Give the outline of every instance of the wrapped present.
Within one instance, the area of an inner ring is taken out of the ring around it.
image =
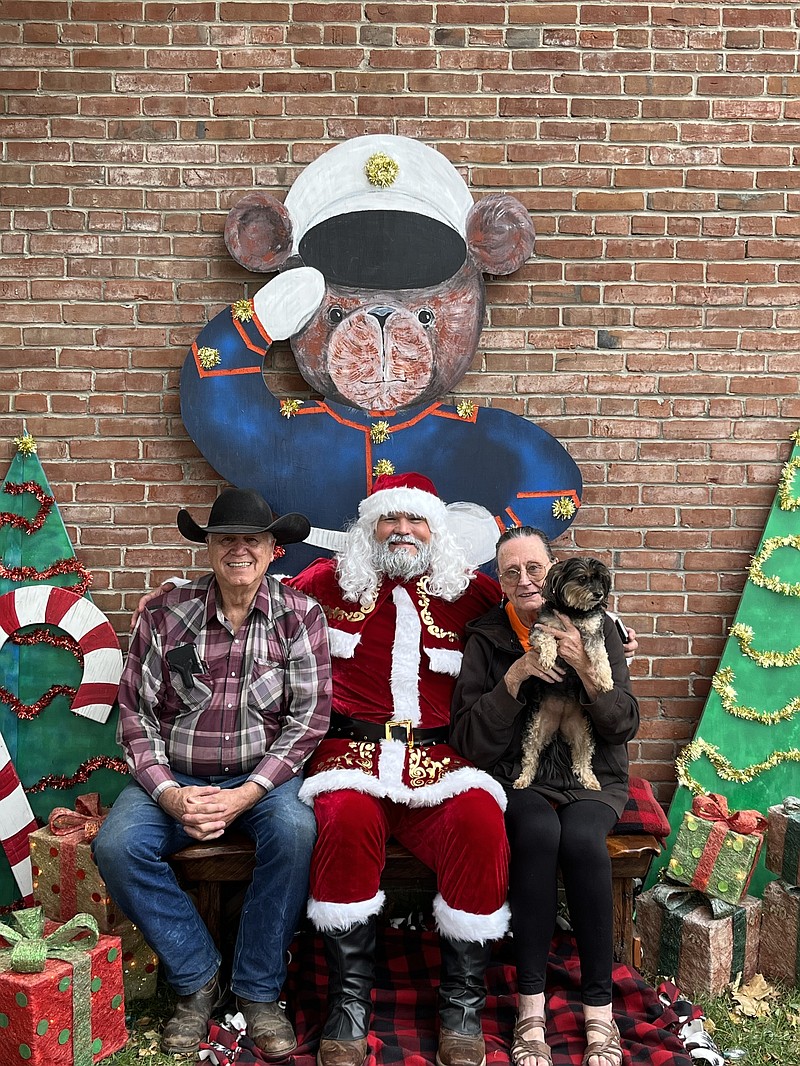
[[[647,970],[670,978],[689,996],[705,993],[715,996],[741,975],[741,981],[748,981],[757,971],[758,965],[761,901],[749,896],[736,905],[709,899],[699,892],[662,883],[639,896],[636,903],[636,930],[641,939],[644,966]]]
[[[33,872],[34,900],[43,907],[46,917],[64,922],[78,913],[88,913],[96,919],[100,932],[120,936],[122,943],[125,992],[128,1001],[154,996],[157,977],[157,956],[145,942],[139,929],[129,921],[112,900],[95,864],[90,845],[105,816],[96,792],[77,797],[75,811],[57,807],[51,812],[47,827],[38,830],[29,836]]]
[[[34,899],[43,907],[46,917],[64,922],[78,913],[90,913],[97,921],[101,931],[111,933],[124,918],[110,898],[92,857],[91,844],[105,818],[97,792],[77,797],[75,811],[57,807],[51,812],[47,827],[35,831],[29,837],[33,869]]]
[[[729,812],[725,797],[714,793],[693,798],[692,810],[685,814],[675,840],[666,873],[668,878],[730,903],[738,903],[745,895],[760,853],[767,821],[758,811]]]
[[[766,978],[779,981],[791,986],[800,984],[800,888],[781,881],[772,881],[766,887],[763,894],[761,940],[759,952],[759,968]]]
[[[158,973],[158,957],[146,942],[139,928],[126,920],[115,928],[115,935],[121,937],[123,979],[126,1002],[153,997],[156,993],[156,988]]]
[[[768,808],[768,821],[765,863],[768,869],[776,874],[789,885],[800,886],[800,797],[788,797],[783,803]]]
[[[0,1062],[5,1066],[92,1066],[127,1044],[120,941],[116,937],[100,936],[96,921],[89,915],[77,915],[64,925],[46,921],[41,907],[14,912],[8,925],[0,922],[0,935],[8,946],[0,949]]]

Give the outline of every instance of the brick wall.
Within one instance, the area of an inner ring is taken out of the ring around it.
[[[226,210],[254,186],[282,196],[300,169],[333,142],[364,133],[393,131],[437,146],[460,168],[476,194],[510,190],[529,207],[538,231],[537,255],[513,277],[488,284],[488,318],[479,356],[458,393],[529,416],[561,440],[581,466],[587,492],[568,542],[601,555],[613,565],[619,607],[641,635],[634,671],[645,717],[637,750],[641,766],[669,796],[673,755],[694,728],[800,416],[800,215],[800,86],[797,5],[766,0],[662,3],[454,3],[87,2],[6,0],[0,10],[3,164],[1,175],[0,455],[4,469],[23,426],[32,434],[80,557],[94,572],[94,597],[123,635],[138,591],[195,560],[173,526],[178,505],[205,507],[219,483],[187,437],[179,417],[178,374],[187,346],[212,314],[261,283],[228,258],[221,237]],[[269,371],[279,392],[307,395],[285,344],[271,352]]]

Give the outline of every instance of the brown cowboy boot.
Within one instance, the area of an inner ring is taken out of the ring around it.
[[[439,993],[440,1005],[440,1030],[436,1060],[437,1066],[486,1066],[485,1046],[481,1025],[481,1012],[485,1003],[486,993],[484,977],[491,952],[491,943],[481,944],[476,942],[456,941],[441,937],[441,949],[442,967]]]
[[[217,973],[197,991],[189,995],[177,997],[175,1009],[164,1028],[161,1041],[161,1050],[167,1054],[189,1054],[198,1051],[200,1043],[208,1035],[208,1024],[214,1010],[222,1000],[222,991]]]
[[[376,933],[376,919],[373,915],[366,922],[360,923],[343,932],[326,932],[322,933],[329,976],[329,1014],[323,1029],[317,1059],[318,1066],[362,1066],[367,1054],[367,1037],[371,1012],[371,993],[374,982],[374,964]]]
[[[297,1048],[297,1039],[291,1024],[284,1011],[277,1002],[264,1003],[247,1000],[237,997],[237,1005],[241,1011],[247,1024],[247,1034],[269,1061],[282,1059]]]

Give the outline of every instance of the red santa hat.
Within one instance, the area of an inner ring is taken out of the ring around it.
[[[415,515],[425,518],[432,531],[441,532],[448,527],[448,513],[431,480],[424,475],[414,472],[397,474],[381,475],[375,480],[371,494],[359,504],[359,517],[367,519],[374,525],[381,516],[394,513]]]

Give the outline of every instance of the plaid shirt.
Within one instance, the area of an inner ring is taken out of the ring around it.
[[[331,702],[331,674],[326,622],[320,606],[309,597],[266,576],[242,627],[235,634],[218,608],[214,575],[208,575],[150,601],[134,632],[119,690],[120,713],[118,738],[135,779],[155,799],[175,782],[175,772],[202,778],[245,774],[268,791],[297,774],[328,728]],[[167,651],[183,644],[194,644],[201,666],[189,685],[166,660]]]

